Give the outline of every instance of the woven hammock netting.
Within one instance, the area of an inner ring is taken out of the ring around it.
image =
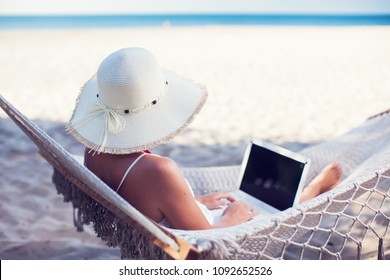
[[[260,216],[244,224],[230,228],[201,231],[169,230],[174,234],[198,248],[201,259],[390,259],[390,235],[389,231],[390,213],[390,114],[386,113],[370,119],[349,132],[329,141],[305,149],[299,152],[311,158],[312,163],[307,181],[313,179],[328,163],[337,161],[341,166],[344,174],[343,182],[333,190],[292,208],[270,216]],[[120,246],[123,258],[152,259],[165,259],[169,257],[137,231],[126,224],[76,188],[58,173],[54,172],[53,179],[60,193],[64,195],[66,201],[72,201],[76,214],[76,225],[93,223],[98,236],[104,240],[111,246]],[[196,195],[204,194],[215,191],[231,191],[236,188],[239,166],[226,167],[184,168],[183,172],[193,188]]]

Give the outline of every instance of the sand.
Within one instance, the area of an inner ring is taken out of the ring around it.
[[[64,127],[71,114],[80,88],[95,72],[102,58],[120,48],[134,46],[145,47],[154,53],[163,66],[206,85],[209,92],[209,100],[200,115],[186,131],[169,144],[156,148],[153,152],[171,157],[183,166],[207,166],[240,164],[246,142],[251,138],[265,139],[295,150],[332,138],[358,125],[371,115],[390,108],[390,27],[304,27],[206,26],[202,27],[166,27],[119,29],[27,30],[0,30],[0,93],[72,153],[81,154],[83,147],[64,131]],[[88,226],[82,234],[73,227],[72,205],[63,203],[51,182],[51,167],[37,154],[37,150],[4,113],[0,111],[0,259],[119,259],[119,249],[106,247]]]

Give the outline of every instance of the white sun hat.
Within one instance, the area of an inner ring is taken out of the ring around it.
[[[114,154],[126,154],[149,149],[169,141],[174,137],[190,123],[203,106],[207,98],[207,92],[204,87],[161,67],[154,56],[147,50],[140,48],[123,48],[107,56],[100,65],[96,74],[84,85],[77,100],[75,109],[67,127],[69,133],[86,146],[94,151]]]

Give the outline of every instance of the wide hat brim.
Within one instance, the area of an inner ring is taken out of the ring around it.
[[[103,146],[101,142],[102,136],[105,132],[105,116],[101,115],[84,122],[79,123],[75,123],[75,120],[86,119],[91,108],[101,101],[96,97],[99,92],[97,84],[96,76],[92,77],[81,90],[72,116],[68,124],[68,131],[82,143],[91,149],[106,153],[117,154],[128,154],[154,148],[169,141],[176,136],[187,126],[192,122],[194,118],[203,106],[207,98],[207,90],[201,85],[195,83],[168,70],[163,70],[165,77],[168,82],[168,86],[164,95],[155,105],[151,106],[146,109],[139,112],[128,114],[121,114],[125,122],[124,126],[121,132],[117,133],[106,131],[107,138]]]

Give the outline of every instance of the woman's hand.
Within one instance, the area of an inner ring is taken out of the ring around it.
[[[224,227],[238,225],[243,223],[247,221],[260,214],[260,212],[254,210],[253,208],[242,201],[235,201],[230,204],[225,210],[219,223],[214,226],[217,227]]]
[[[203,204],[209,209],[214,209],[220,207],[225,207],[234,202],[236,200],[230,194],[224,193],[211,193],[204,196],[198,197],[196,197],[196,200]]]

